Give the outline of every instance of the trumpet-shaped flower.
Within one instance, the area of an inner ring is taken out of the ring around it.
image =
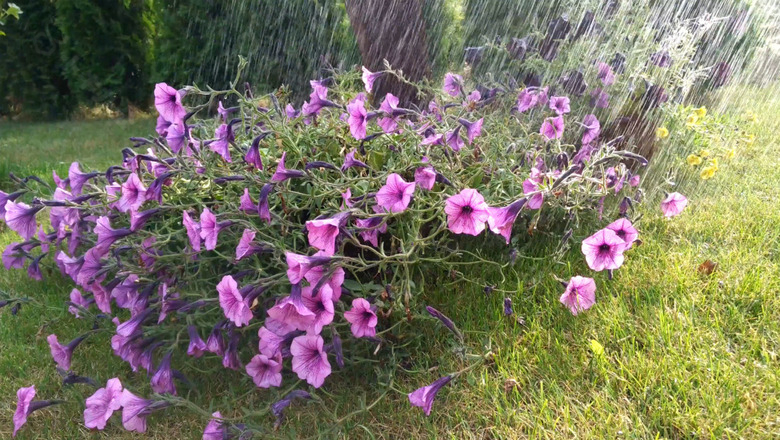
[[[327,357],[327,353],[323,350],[324,342],[322,337],[318,335],[302,335],[293,339],[290,350],[293,357],[292,362],[292,370],[297,373],[299,378],[306,381],[311,385],[317,388],[321,387],[326,377],[330,375],[331,371],[331,367]]]
[[[440,390],[452,380],[452,376],[445,376],[438,379],[431,384],[420,388],[412,392],[408,396],[411,405],[422,408],[426,416],[429,416],[436,396]]]
[[[217,286],[220,305],[224,313],[225,317],[231,321],[238,327],[249,324],[252,317],[252,312],[249,305],[238,290],[237,282],[229,275],[225,275]]]
[[[154,95],[155,99],[155,107],[162,118],[171,123],[176,123],[183,120],[187,113],[182,103],[182,93],[165,83],[159,83],[155,85]]]
[[[368,301],[362,298],[355,298],[352,302],[352,306],[350,310],[344,313],[344,317],[351,325],[351,331],[354,336],[359,338],[364,337],[373,337],[376,335],[377,315]]]
[[[490,217],[489,209],[482,195],[474,189],[468,188],[463,190],[458,194],[449,197],[445,203],[445,212],[448,216],[448,227],[450,231],[456,234],[466,234],[475,236],[480,234],[485,228],[486,223]]]
[[[683,195],[677,192],[673,192],[667,196],[665,200],[661,202],[661,209],[665,217],[669,218],[674,217],[680,214],[688,204],[688,199]]]
[[[278,387],[281,385],[282,377],[281,373],[282,369],[282,360],[281,353],[277,353],[274,357],[269,357],[263,354],[258,354],[253,357],[249,364],[246,365],[246,372],[253,380],[257,387],[262,388]]]
[[[591,278],[576,276],[570,279],[564,292],[560,298],[561,303],[570,309],[571,313],[576,316],[580,312],[584,311],[592,307],[595,303],[595,296],[596,286],[594,280]]]
[[[593,270],[597,271],[618,269],[622,265],[624,258],[625,242],[613,231],[609,229],[602,229],[591,236],[583,240],[581,248],[589,267]]]
[[[84,412],[85,425],[89,428],[101,430],[104,429],[108,420],[115,411],[120,409],[121,405],[121,397],[123,388],[118,378],[113,378],[107,381],[106,387],[98,389],[95,393],[86,400],[86,408]]]
[[[395,213],[402,212],[408,207],[415,189],[415,182],[405,182],[402,177],[396,173],[392,173],[387,177],[385,185],[377,192],[376,197],[378,205],[387,211]]]
[[[548,140],[557,139],[561,139],[563,135],[564,127],[564,120],[562,116],[557,116],[559,117],[545,119],[545,120],[540,129],[540,133]]]

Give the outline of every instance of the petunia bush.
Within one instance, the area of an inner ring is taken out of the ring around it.
[[[483,88],[448,72],[441,87],[418,85],[425,107],[405,106],[388,93],[377,108],[370,107],[373,80],[382,75],[403,76],[387,66],[387,70],[338,73],[312,82],[310,98],[298,107],[281,91],[260,97],[236,80],[229,90],[177,89],[161,82],[155,88],[156,134],[131,139],[133,146],[122,151],[122,161],[104,171],[89,171],[73,162],[67,177],[54,175],[54,186],[34,176],[18,180],[19,190],[0,194],[0,218],[22,237],[2,252],[5,269],[25,269],[35,280],[50,276],[53,268],[76,285],[63,299],[74,318],[95,320],[95,332],[112,332],[111,350],[134,370],[148,376],[154,396],[140,397],[113,378],[86,401],[85,424],[103,430],[113,411],[121,410],[125,429],[145,432],[147,415],[170,406],[183,406],[208,415],[181,395],[193,385],[186,377],[216,357],[224,368],[242,372],[275,401],[270,410],[281,421],[284,409],[296,400],[310,398],[338,368],[348,375],[357,353],[382,357],[404,343],[405,331],[420,314],[436,318],[461,343],[464,338],[452,320],[426,304],[426,291],[440,274],[451,273],[465,281],[484,285],[484,280],[470,278],[457,268],[478,262],[503,271],[511,267],[520,239],[514,230],[541,227],[570,241],[573,229],[599,222],[610,223],[581,243],[585,260],[592,271],[617,270],[639,234],[630,219],[641,192],[639,171],[648,161],[602,137],[598,116],[573,117],[572,107],[583,104],[558,87]],[[595,304],[595,284],[592,278],[572,277],[560,301],[576,315]],[[263,420],[228,420],[215,412],[203,438],[263,431]],[[64,345],[54,333],[48,339],[55,362],[70,377],[82,377],[67,371],[87,333]],[[429,413],[436,393],[462,370],[408,394],[410,403]],[[35,390],[20,392],[20,405],[29,405]],[[32,410],[21,410],[18,429]],[[472,358],[483,361],[490,356],[479,354]]]

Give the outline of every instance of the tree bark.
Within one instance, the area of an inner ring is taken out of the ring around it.
[[[355,33],[364,66],[371,71],[384,70],[385,58],[394,70],[401,70],[405,79],[417,82],[430,75],[425,24],[422,11],[422,0],[346,0],[346,8],[352,28]],[[389,75],[383,75],[374,84],[373,92],[375,105],[388,93],[392,93],[399,98],[401,105],[419,104],[426,99],[418,94],[417,88],[404,83]]]

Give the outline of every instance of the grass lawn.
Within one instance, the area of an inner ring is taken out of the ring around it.
[[[407,366],[416,374],[396,373],[392,392],[369,411],[345,417],[384,391],[370,363],[335,372],[311,404],[293,404],[283,427],[267,437],[296,438],[482,438],[780,439],[780,246],[780,202],[777,198],[780,176],[775,135],[780,102],[761,103],[764,119],[754,147],[723,167],[714,179],[689,194],[691,203],[682,215],[670,221],[661,219],[657,205],[640,207],[644,215],[639,225],[643,244],[630,251],[624,265],[609,282],[605,274],[596,274],[597,305],[575,318],[557,302],[563,288],[550,276],[590,275],[576,244],[559,264],[543,257],[556,248],[553,239],[535,236],[522,251],[513,274],[499,287],[513,291],[514,311],[525,323],[503,316],[503,294],[484,294],[482,286],[462,286],[444,277],[429,284],[440,286],[428,294],[429,302],[456,321],[471,352],[493,351],[493,362],[466,372],[441,392],[429,419],[408,404],[405,393],[467,365],[448,335],[428,319],[419,325],[420,340],[408,349]],[[180,408],[151,416],[146,437],[124,432],[116,415],[104,432],[89,432],[82,424],[83,399],[93,392],[85,386],[61,387],[45,338],[54,331],[65,341],[89,329],[91,324],[74,319],[62,306],[71,286],[53,274],[43,283],[28,280],[22,271],[0,271],[0,290],[32,298],[15,317],[6,308],[0,311],[0,439],[11,435],[16,388],[36,384],[39,398],[63,398],[70,403],[33,413],[18,439],[82,438],[200,438],[206,418]],[[65,172],[70,161],[78,159],[92,168],[104,167],[120,157],[117,150],[128,136],[148,134],[154,124],[149,120],[0,126],[0,169]],[[229,416],[268,408],[268,392],[256,389],[246,377],[219,369],[216,362],[213,369],[188,375],[197,387],[180,388],[190,399]],[[99,334],[78,348],[72,369],[102,383],[117,374],[137,394],[149,393],[147,377],[134,373],[111,352],[108,334]],[[719,265],[710,276],[698,274],[697,267],[708,258]],[[14,233],[0,229],[0,248],[15,239]],[[485,285],[500,282],[485,270]],[[744,93],[740,102],[748,103],[759,94]],[[603,346],[603,354],[592,348],[592,340]],[[271,415],[259,416],[271,426]],[[378,359],[390,359],[386,350]]]

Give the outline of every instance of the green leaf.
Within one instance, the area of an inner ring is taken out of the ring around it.
[[[23,13],[20,7],[14,3],[9,3],[7,8],[5,12],[8,16],[11,16],[19,20],[19,15]]]

